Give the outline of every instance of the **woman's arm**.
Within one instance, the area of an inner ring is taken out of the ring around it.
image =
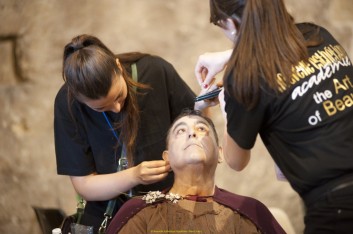
[[[247,165],[250,159],[251,153],[251,151],[240,147],[227,132],[227,114],[225,110],[224,90],[222,90],[219,94],[218,98],[219,100],[220,106],[225,124],[223,140],[223,145],[222,143],[224,158],[228,165],[233,169],[237,171],[240,171],[244,169]]]
[[[248,150],[242,148],[228,135],[226,127],[224,131],[223,144],[223,152],[225,160],[229,166],[233,169],[237,171],[240,171],[244,169],[247,165],[250,160],[251,152],[252,151]]]
[[[79,193],[85,200],[90,201],[108,200],[113,198],[117,196],[122,193],[126,192],[135,186],[139,184],[149,184],[157,182],[165,178],[168,174],[170,167],[168,163],[163,160],[157,160],[153,161],[147,161],[143,162],[136,166],[119,172],[108,174],[103,174],[99,175],[95,174],[91,174],[86,176],[71,176],[70,178],[73,185],[77,193]]]

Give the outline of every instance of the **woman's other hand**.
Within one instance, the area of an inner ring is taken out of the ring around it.
[[[218,97],[213,97],[215,98],[207,99],[195,102],[194,109],[197,110],[203,110],[206,108],[214,106],[218,104],[219,104]],[[199,92],[199,96],[203,95],[209,92],[211,92],[216,89],[223,86],[222,85],[222,84],[213,85],[208,89],[203,89],[202,87],[200,94]]]
[[[207,89],[215,76],[222,71],[223,71],[232,53],[232,49],[220,52],[206,53],[199,56],[197,63],[195,67],[195,75],[199,84],[202,88]],[[206,73],[206,75],[203,79],[203,73]]]

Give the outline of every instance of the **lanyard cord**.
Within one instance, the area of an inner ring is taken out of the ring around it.
[[[121,142],[116,131],[114,129],[110,121],[109,120],[109,119],[105,112],[102,112],[104,117],[105,117],[105,119],[111,129],[114,136],[119,144],[121,144]],[[125,144],[122,144],[122,149],[121,158],[125,158],[126,160],[126,149]]]
[[[106,211],[104,214],[104,219],[99,229],[99,234],[104,234],[106,230],[106,228],[108,224],[108,220],[112,218],[113,209],[114,209],[116,202],[115,198],[109,201]],[[121,156],[119,160],[118,167],[118,171],[122,170],[127,169],[128,165],[128,161],[126,155],[126,151],[125,144],[123,144],[122,147],[122,151]],[[117,140],[118,143],[121,144],[117,133],[114,129],[107,116],[105,112],[102,112],[105,119],[112,131],[114,136]],[[131,65],[132,70],[132,74],[133,80],[137,82],[137,68],[136,63],[135,63]],[[128,193],[128,197],[132,197],[132,190],[130,189]]]
[[[119,164],[118,171],[122,170],[127,169],[128,165],[128,162],[126,154],[126,148],[125,144],[122,144],[122,151],[121,156],[119,160]],[[117,133],[114,129],[108,117],[105,112],[102,112],[103,115],[105,119],[112,131],[114,136],[119,144],[121,144],[119,137]],[[131,63],[132,77],[135,82],[138,82],[138,76],[137,67],[136,63],[133,63],[132,65]]]
[[[103,222],[102,222],[98,232],[100,234],[105,234],[106,229],[108,224],[108,222],[112,217],[113,212],[116,204],[116,199],[110,199],[108,203],[106,210],[104,214],[104,218]],[[122,144],[122,150],[120,158],[118,162],[118,166],[117,171],[121,171],[127,169],[128,165],[128,161],[126,155],[126,153],[125,144]],[[108,117],[105,112],[102,112],[103,115],[105,119],[112,131],[114,136],[119,144],[121,144],[117,133],[114,129]],[[130,189],[128,194],[131,198],[132,194],[132,193],[131,189]]]
[[[114,136],[117,140],[120,145],[120,143],[119,138],[117,134],[109,120],[105,112],[102,112],[104,117],[105,117],[105,119],[112,131]]]

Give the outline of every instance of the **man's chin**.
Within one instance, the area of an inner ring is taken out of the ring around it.
[[[205,158],[204,156],[199,154],[200,153],[195,153],[197,154],[189,154],[186,159],[188,165],[189,164],[199,164],[203,162],[204,162]]]

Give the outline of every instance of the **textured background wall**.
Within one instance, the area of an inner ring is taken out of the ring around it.
[[[18,0],[0,0],[0,14],[2,19],[0,23],[0,171],[0,233],[41,233],[31,206],[60,207],[68,213],[75,212],[75,194],[67,177],[56,175],[56,169],[53,140],[53,102],[56,92],[62,84],[61,73],[62,54],[63,46],[74,36],[83,33],[95,34],[115,52],[142,51],[159,55],[170,61],[196,93],[200,91],[193,74],[193,69],[198,55],[204,52],[228,49],[232,45],[224,38],[223,34],[208,22],[209,12],[208,1],[204,0],[80,0],[72,1],[68,0],[54,1],[34,0],[30,1]],[[297,233],[301,233],[303,229],[302,215],[304,210],[298,197],[286,182],[276,181],[273,162],[259,139],[254,149],[250,165],[242,172],[231,171],[225,164],[220,165],[217,175],[218,185],[234,192],[258,198],[268,206],[281,208],[287,213]],[[297,21],[313,21],[324,26],[332,32],[353,57],[352,33],[353,29],[353,4],[351,0],[286,0],[288,7]],[[221,135],[223,125],[218,107],[213,109],[212,114]]]

